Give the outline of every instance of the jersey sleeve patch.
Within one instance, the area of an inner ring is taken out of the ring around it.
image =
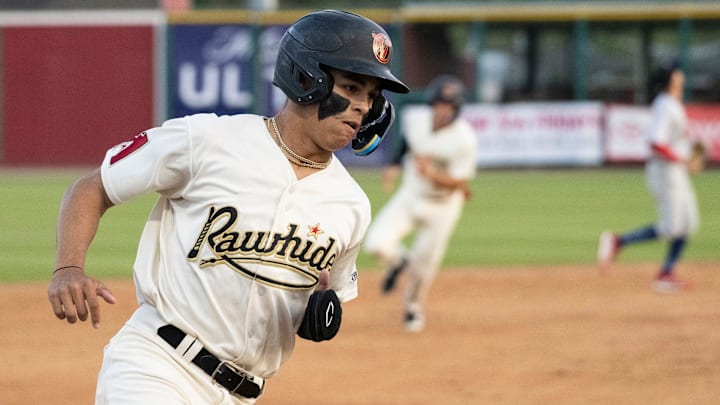
[[[139,149],[148,142],[147,132],[142,132],[134,137],[133,139],[125,143],[121,150],[110,158],[110,165],[112,165],[126,157]]]

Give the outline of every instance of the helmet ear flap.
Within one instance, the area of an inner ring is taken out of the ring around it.
[[[395,118],[393,106],[381,93],[374,101],[371,109],[364,119],[360,128],[356,136],[352,141],[352,148],[357,156],[366,156],[376,150],[383,138],[394,121]]]
[[[306,105],[318,102],[330,95],[334,82],[332,76],[324,71],[320,66],[303,66],[297,63],[298,58],[288,54],[287,51],[281,49],[277,58],[273,83],[284,91],[292,101],[298,104]]]

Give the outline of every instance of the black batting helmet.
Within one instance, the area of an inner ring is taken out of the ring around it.
[[[277,86],[293,101],[299,104],[309,104],[322,100],[332,92],[332,77],[323,69],[327,67],[378,78],[381,80],[381,87],[390,91],[400,93],[409,93],[408,87],[393,75],[389,67],[392,50],[392,44],[386,31],[374,22],[366,18],[349,12],[334,10],[325,10],[308,14],[298,20],[286,31],[281,40],[274,73],[273,83]],[[303,76],[311,82],[303,85],[302,81]]]
[[[447,102],[452,104],[458,109],[464,104],[464,84],[460,79],[452,75],[439,75],[429,83],[426,89],[426,102],[431,105],[437,102]]]
[[[657,91],[661,91],[666,89],[670,83],[671,78],[673,73],[677,70],[681,70],[681,65],[677,59],[671,59],[660,64],[652,75],[651,79]]]

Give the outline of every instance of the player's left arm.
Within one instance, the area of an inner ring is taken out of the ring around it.
[[[309,298],[302,322],[297,332],[300,337],[317,342],[331,339],[338,334],[341,324],[343,311],[342,304],[357,297],[358,293],[357,280],[358,274],[356,265],[357,257],[359,253],[362,239],[369,224],[370,213],[369,208],[369,202],[367,202],[361,222],[354,231],[353,244],[341,254],[337,258],[331,269],[325,269],[319,272],[316,288]]]
[[[330,286],[330,275],[326,268],[319,273],[319,279],[317,288],[310,296],[301,325],[297,332],[298,336],[308,340],[318,342],[331,339],[336,336],[340,328],[342,317],[342,307],[339,299],[335,291]]]
[[[317,342],[331,339],[338,334],[341,324],[343,311],[341,302],[349,301],[357,296],[357,287],[356,283],[357,273],[353,264],[351,275],[347,276],[339,269],[343,267],[338,267],[338,274],[333,270],[333,278],[327,268],[318,273],[318,283],[315,290],[311,295],[308,301],[302,322],[297,332],[300,337]]]

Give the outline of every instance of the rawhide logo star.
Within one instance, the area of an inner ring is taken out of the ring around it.
[[[308,225],[308,227],[309,231],[307,235],[308,237],[312,237],[317,240],[318,236],[324,232],[320,227],[319,223],[312,226]]]
[[[373,52],[377,60],[381,63],[386,64],[390,61],[392,44],[389,38],[383,33],[375,34],[377,33],[372,33],[373,41]]]
[[[285,289],[298,290],[312,289],[318,282],[317,273],[325,269],[330,270],[336,258],[336,241],[333,237],[319,238],[324,233],[319,224],[302,227],[296,224],[289,224],[286,232],[279,232],[248,230],[242,233],[234,230],[239,218],[237,209],[231,206],[221,208],[211,207],[207,218],[193,247],[186,257],[193,261],[200,259],[200,268],[222,264],[247,277],[271,286]],[[210,251],[211,257],[200,257],[202,253]]]

